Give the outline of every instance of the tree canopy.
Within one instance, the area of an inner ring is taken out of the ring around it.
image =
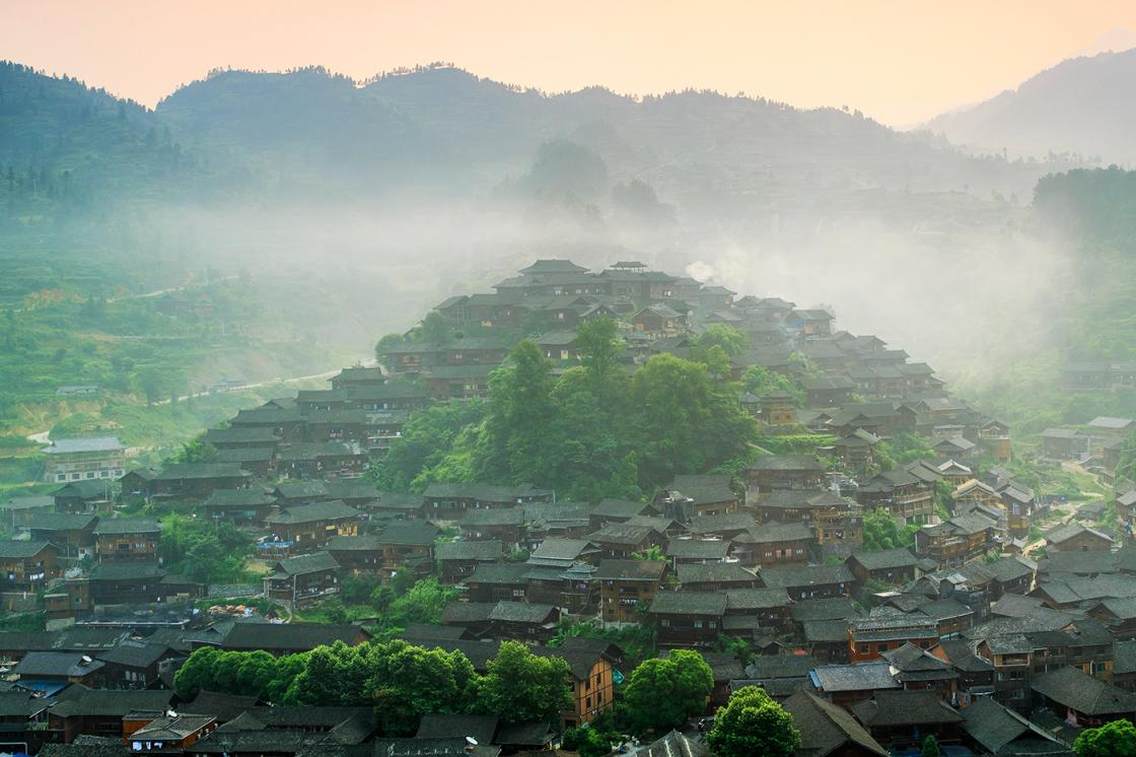
[[[1096,728],[1085,729],[1076,738],[1073,745],[1074,751],[1078,757],[1130,757],[1136,754],[1136,727],[1129,720],[1115,720]]]
[[[624,691],[624,702],[629,720],[637,730],[665,730],[681,726],[686,720],[705,711],[709,695],[713,688],[713,672],[699,652],[688,650],[672,650],[667,657],[653,658],[646,660],[633,670]]]
[[[756,686],[745,686],[733,692],[726,706],[717,712],[714,725],[707,736],[707,742],[719,757],[749,757],[753,755],[767,755],[771,757],[788,757],[795,753],[800,744],[800,734],[795,726],[791,715],[761,688]]]

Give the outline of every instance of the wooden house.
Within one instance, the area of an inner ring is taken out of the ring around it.
[[[52,580],[60,576],[60,568],[58,560],[59,549],[54,545],[45,541],[24,541],[0,540],[0,593],[17,592],[36,592],[41,590]]]
[[[825,476],[825,468],[815,457],[800,455],[771,455],[762,457],[746,468],[744,473],[747,491],[747,502],[760,494],[781,489],[812,490],[820,490],[824,488]]]
[[[325,548],[345,572],[353,574],[380,574],[385,567],[383,546],[378,537],[372,534],[332,536],[326,543]]]
[[[503,546],[500,540],[490,540],[439,542],[435,545],[435,554],[439,567],[440,580],[444,583],[457,583],[469,577],[479,565],[500,562],[504,556]]]
[[[95,557],[100,562],[126,562],[133,561],[156,562],[158,545],[161,534],[161,525],[155,520],[139,518],[101,518],[93,531],[95,542]]]
[[[726,595],[721,592],[673,591],[662,591],[657,593],[647,612],[656,629],[657,640],[660,647],[711,647],[718,638],[726,608]]]
[[[871,582],[891,587],[905,585],[915,580],[918,576],[918,559],[906,547],[870,552],[856,552],[847,558],[846,564],[861,585]]]
[[[289,506],[281,511],[266,518],[266,524],[271,530],[274,542],[287,545],[286,549],[297,552],[314,551],[321,548],[334,536],[350,536],[359,533],[361,513],[340,501],[331,500],[304,505]]]
[[[95,540],[93,532],[98,522],[97,516],[90,514],[43,513],[30,517],[25,527],[32,541],[47,541],[59,548],[59,558],[80,559],[89,555],[93,556]]]
[[[665,561],[614,559],[605,559],[600,561],[594,576],[600,587],[600,613],[603,623],[637,623],[642,621],[642,612],[649,607],[660,587],[668,566]]]
[[[1072,522],[1053,529],[1045,534],[1046,546],[1048,551],[1057,552],[1079,552],[1096,551],[1107,552],[1111,550],[1114,544],[1113,538],[1100,531]]]
[[[338,594],[341,589],[340,582],[341,566],[329,552],[316,552],[279,560],[273,565],[272,570],[264,579],[264,588],[265,596],[294,608],[299,608]]]

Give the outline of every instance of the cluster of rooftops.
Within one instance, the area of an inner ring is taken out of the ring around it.
[[[478,333],[431,344],[409,338],[387,350],[383,366],[345,368],[326,390],[307,390],[242,412],[204,437],[218,452],[217,462],[171,464],[122,476],[119,497],[141,497],[154,506],[189,506],[202,516],[253,532],[269,569],[259,585],[207,587],[168,573],[157,559],[161,530],[152,520],[109,516],[111,494],[103,482],[69,484],[12,520],[29,538],[0,543],[10,591],[43,591],[48,617],[74,624],[75,633],[108,634],[102,648],[78,649],[64,632],[0,639],[0,650],[12,663],[12,706],[58,740],[119,753],[123,744],[179,742],[186,754],[447,754],[467,751],[472,733],[485,754],[537,752],[554,744],[557,725],[588,722],[614,701],[582,696],[564,722],[520,733],[490,720],[425,720],[416,740],[378,739],[367,715],[332,707],[308,724],[299,713],[204,693],[202,702],[176,702],[167,688],[173,669],[198,644],[283,654],[338,640],[360,644],[369,636],[361,626],[285,624],[201,617],[189,603],[203,596],[264,596],[295,611],[339,595],[347,576],[432,576],[460,590],[436,626],[407,628],[403,637],[418,644],[461,650],[483,667],[506,638],[567,658],[578,686],[600,667],[618,671],[627,661],[618,646],[580,640],[554,651],[545,646],[563,620],[595,619],[602,626],[648,625],[660,647],[701,649],[716,673],[710,711],[739,686],[759,684],[788,707],[805,735],[800,754],[880,753],[911,748],[911,733],[934,734],[947,746],[989,754],[1066,753],[1075,730],[1114,717],[1136,717],[1136,580],[1136,559],[1083,517],[1046,533],[1044,559],[1029,556],[1029,524],[1051,504],[1001,466],[979,471],[979,456],[1010,459],[1009,428],[949,396],[931,369],[875,338],[832,331],[832,315],[774,298],[753,298],[625,261],[595,274],[562,260],[542,260],[494,286],[495,294],[453,296],[435,309],[455,330]],[[575,361],[574,328],[596,316],[614,318],[628,344],[629,366],[659,352],[686,353],[693,335],[717,322],[745,333],[749,345],[734,367],[761,365],[797,381],[806,401],[780,393],[738,397],[768,433],[820,430],[836,439],[811,454],[765,455],[735,475],[677,475],[649,501],[568,502],[545,488],[484,483],[432,484],[419,495],[379,491],[360,477],[368,459],[394,444],[409,413],[442,399],[479,396],[517,333],[538,333],[536,341],[560,367]],[[864,547],[864,514],[879,509],[918,528],[913,547],[870,551]],[[881,443],[901,433],[924,436],[933,456],[883,470],[878,455]],[[672,733],[643,753],[701,753],[699,740]],[[756,656],[748,666],[715,651],[723,638],[742,639]],[[941,514],[943,482],[951,493]],[[75,572],[84,557],[95,566]]]

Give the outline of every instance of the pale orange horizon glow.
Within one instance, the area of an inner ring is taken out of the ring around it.
[[[212,68],[284,69],[317,64],[360,80],[398,67],[447,60],[482,77],[556,92],[598,84],[624,94],[650,94],[693,87],[766,97],[801,107],[848,106],[893,126],[911,125],[949,109],[985,99],[1068,57],[1136,46],[1136,4],[1130,0],[1059,2],[1052,0],[953,0],[949,2],[882,0],[751,2],[745,0],[576,2],[568,3],[510,0],[408,2],[208,0],[180,3],[133,0],[70,3],[63,0],[3,0],[0,4],[0,56],[56,74],[67,74],[151,106],[181,85],[202,77]]]

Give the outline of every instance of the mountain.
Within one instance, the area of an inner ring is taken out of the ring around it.
[[[1052,152],[1069,152],[1100,159],[1103,163],[1136,164],[1136,143],[1132,138],[1132,126],[1136,121],[1136,101],[1130,95],[1136,88],[1136,48],[1122,52],[1070,59],[1036,75],[1019,86],[975,106],[938,116],[927,124],[927,128],[955,143],[978,149],[1000,151],[1005,148],[1010,154],[1044,156]]]
[[[514,88],[449,67],[432,67],[376,79],[362,86],[318,68],[281,74],[226,71],[182,88],[157,105],[157,115],[183,140],[207,150],[238,151],[278,162],[305,179],[344,171],[349,181],[376,174],[384,185],[407,178],[492,184],[523,172],[543,141],[565,139],[581,143],[604,158],[616,179],[641,178],[667,194],[749,195],[757,201],[798,201],[802,192],[843,193],[871,189],[910,191],[978,190],[1017,191],[1032,184],[1035,172],[965,156],[944,143],[894,131],[858,114],[828,108],[804,110],[761,99],[691,91],[634,99],[596,88],[555,95]]]

